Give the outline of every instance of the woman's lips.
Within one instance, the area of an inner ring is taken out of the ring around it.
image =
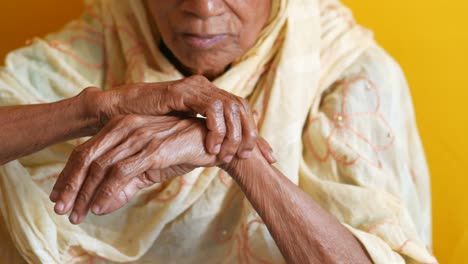
[[[208,49],[212,47],[226,39],[229,36],[226,34],[208,35],[192,34],[188,34],[186,33],[182,35],[184,40],[191,46],[198,49]]]

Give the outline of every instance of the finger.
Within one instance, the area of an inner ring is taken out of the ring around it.
[[[78,194],[73,207],[73,210],[70,216],[70,222],[74,224],[79,224],[85,219],[90,207],[92,201],[99,186],[103,181],[111,166],[131,156],[140,151],[147,144],[148,138],[135,137],[131,137],[124,142],[95,160],[90,166],[89,172],[81,189]]]
[[[258,147],[262,154],[267,160],[270,164],[276,163],[277,161],[273,153],[273,150],[269,143],[263,138],[261,137],[259,137],[257,141]]]
[[[225,96],[220,94],[221,89],[217,88],[208,80],[202,76],[191,76],[177,85],[173,85],[170,90],[173,98],[182,98],[182,100],[172,100],[171,108],[177,111],[190,111],[195,112],[206,117],[206,124],[208,129],[208,133],[206,137],[205,147],[209,153],[216,155],[220,152],[221,146],[225,136],[226,130],[223,109],[223,104],[222,100]]]
[[[83,147],[83,149],[74,150],[73,154],[70,157],[64,169],[61,173],[56,183],[53,188],[51,196],[51,200],[55,202],[54,210],[58,214],[62,215],[68,213],[72,206],[76,197],[77,193],[80,189],[87,173],[89,166],[94,158],[100,154],[99,152],[92,151],[90,147]]]
[[[57,202],[59,198],[59,194],[60,194],[59,190],[61,190],[64,183],[66,176],[64,175],[68,175],[70,170],[71,166],[67,166],[68,162],[57,178],[56,183],[55,183],[53,188],[49,197],[52,202],[57,203]]]
[[[52,202],[56,203],[60,197],[61,191],[64,187],[67,177],[71,172],[73,168],[73,164],[78,163],[83,163],[82,158],[83,157],[87,158],[84,152],[96,142],[103,138],[113,127],[110,125],[103,128],[103,130],[86,142],[76,147],[70,157],[64,169],[59,175],[53,188],[51,192],[50,199]]]
[[[223,142],[219,156],[221,160],[227,163],[231,162],[239,147],[240,143],[242,139],[242,130],[240,116],[240,107],[237,103],[232,103],[229,107],[224,109],[224,114],[226,122],[227,131],[226,132],[226,136]]]
[[[209,153],[216,155],[220,153],[222,143],[223,143],[226,133],[226,124],[225,124],[223,104],[220,100],[213,100],[209,105],[208,110],[205,115],[206,117],[206,123],[208,131],[206,138],[206,147]]]
[[[118,196],[114,197],[110,203],[106,207],[105,211],[101,211],[101,215],[110,214],[126,205],[139,191],[145,188],[152,186],[155,183],[148,179],[150,178],[146,172],[131,179],[129,183],[120,191]]]
[[[92,205],[92,212],[97,215],[102,215],[115,200],[125,198],[126,202],[128,202],[127,196],[122,197],[121,191],[135,176],[142,174],[153,166],[151,157],[149,153],[153,153],[152,151],[144,150],[125,160],[119,162],[112,166],[108,175],[97,193]]]
[[[148,170],[136,177],[132,178],[120,192],[120,194],[108,205],[106,210],[100,213],[105,214],[109,214],[121,208],[138,193],[138,191],[151,186],[156,183],[165,181],[173,178],[179,176],[184,175],[189,172],[193,170],[195,167],[188,165],[176,165],[162,169]]]
[[[69,200],[71,196],[78,191],[81,186],[82,180],[82,176],[75,176],[83,174],[79,171],[87,167],[88,161],[81,158],[71,158],[72,162],[68,163],[65,168],[59,176],[59,178],[54,187],[52,193],[54,197],[53,201],[56,202],[54,209],[55,212],[60,215],[65,214],[70,210],[71,204]]]
[[[209,131],[206,137],[205,146],[209,153],[215,155],[219,154],[226,132],[226,128],[223,110],[223,99],[230,96],[230,94],[215,86],[206,78],[200,75],[194,75],[171,85],[168,89],[168,93],[170,96],[169,104],[171,109],[177,111],[191,111],[196,112],[206,117],[206,124]]]
[[[63,171],[60,175],[58,180],[54,186],[51,197],[52,195],[56,203],[54,209],[56,213],[62,215],[69,212],[83,183],[89,168],[93,160],[109,150],[119,143],[126,134],[122,133],[118,130],[116,131],[112,131],[113,127],[111,128],[103,130],[94,137],[80,146],[76,147],[68,161]]]
[[[128,195],[122,190],[135,176],[149,171],[150,167],[155,172],[151,176],[152,183],[161,181],[170,175],[179,175],[187,170],[187,166],[181,165],[174,166],[181,157],[178,155],[173,155],[174,151],[166,151],[175,147],[180,147],[177,140],[170,141],[154,141],[142,150],[130,158],[120,161],[111,168],[105,180],[101,185],[92,206],[92,212],[96,214],[104,214],[109,211],[112,206],[116,201],[129,200]],[[179,138],[178,135],[173,135],[175,139]],[[150,182],[147,178],[145,183]],[[181,150],[181,155],[185,151]],[[186,143],[182,148],[186,147]]]
[[[240,100],[242,106],[242,110],[240,111],[241,115],[240,115],[242,127],[242,141],[238,151],[238,158],[245,159],[250,157],[253,150],[255,148],[258,134],[258,132],[256,124],[247,102],[243,99]]]

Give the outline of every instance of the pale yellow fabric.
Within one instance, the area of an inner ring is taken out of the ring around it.
[[[403,76],[397,64],[373,42],[371,34],[356,24],[348,10],[335,0],[279,0],[275,2],[272,18],[255,46],[241,58],[223,75],[214,81],[217,86],[240,96],[247,97],[252,107],[261,113],[260,133],[271,143],[278,157],[278,168],[334,215],[363,243],[375,263],[436,263],[426,248],[431,242],[429,178],[414,119],[410,96]],[[99,263],[103,262],[154,263],[284,263],[283,259],[269,233],[242,193],[227,175],[216,168],[198,169],[193,172],[142,192],[123,209],[104,217],[91,216],[80,226],[72,226],[65,216],[55,216],[48,194],[72,150],[82,139],[59,144],[0,167],[0,210],[11,239],[0,231],[2,241],[9,244],[9,255],[15,256],[10,244],[15,245],[23,258],[30,263]],[[43,39],[35,39],[31,45],[11,53],[0,71],[0,106],[55,101],[72,96],[91,85],[109,89],[119,84],[143,81],[154,82],[183,78],[158,50],[159,37],[147,15],[144,2],[140,0],[89,0],[87,11],[82,18],[69,24],[60,32]]]

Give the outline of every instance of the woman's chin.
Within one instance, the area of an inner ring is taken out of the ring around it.
[[[180,61],[184,66],[188,72],[192,75],[196,74],[203,75],[208,78],[212,79],[224,73],[227,68],[232,61],[226,59],[222,57],[215,57],[208,54],[199,54],[197,57],[197,54],[192,54],[187,58],[181,59]]]

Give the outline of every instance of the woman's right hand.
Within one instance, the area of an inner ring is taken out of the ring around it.
[[[242,159],[248,158],[256,145],[258,133],[256,125],[246,100],[214,86],[209,80],[202,76],[193,76],[176,81],[159,83],[148,83],[130,84],[111,90],[102,92],[94,89],[97,95],[93,98],[97,109],[96,113],[104,126],[112,118],[119,115],[134,114],[159,116],[174,113],[199,114],[205,117],[208,131],[205,143],[206,150],[226,162],[230,162],[235,155]]]
[[[70,218],[71,222],[77,224],[83,221],[88,211],[94,205],[93,212],[98,215],[110,213],[125,205],[139,190],[160,182],[185,174],[199,167],[227,166],[215,155],[209,154],[204,146],[204,140],[208,131],[204,120],[200,118],[184,118],[169,116],[151,116],[127,115],[115,117],[96,135],[86,142],[76,147],[65,167],[57,180],[50,197],[55,204],[55,212],[62,215],[72,210]],[[276,161],[272,154],[272,149],[264,139],[260,138],[257,143],[258,149],[266,160],[271,164]]]

